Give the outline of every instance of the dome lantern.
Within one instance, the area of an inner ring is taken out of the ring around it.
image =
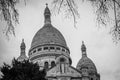
[[[51,24],[51,15],[50,11],[48,7],[48,4],[46,2],[46,7],[44,12],[44,16],[45,20],[44,23],[47,24]]]
[[[21,51],[21,55],[24,54],[25,54],[26,44],[25,46],[24,39],[22,39],[22,42],[20,47]]]
[[[86,51],[86,47],[84,43],[84,41],[82,41],[81,52],[82,50],[82,57],[87,56]]]

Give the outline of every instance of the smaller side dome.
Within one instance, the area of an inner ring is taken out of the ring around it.
[[[79,70],[83,70],[81,69],[85,67],[87,68],[89,72],[97,72],[96,66],[95,65],[91,59],[87,57],[86,48],[86,47],[83,41],[82,42],[81,50],[82,52],[82,57],[79,61],[76,68]]]
[[[95,65],[91,59],[87,57],[82,57],[78,63],[76,68],[79,70],[83,70],[81,69],[85,67],[87,68],[89,72],[97,72],[96,66]]]

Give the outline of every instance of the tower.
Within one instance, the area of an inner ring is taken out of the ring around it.
[[[20,48],[20,52],[21,50],[20,55],[17,59],[19,61],[27,60],[28,59],[26,55],[25,48],[26,50],[26,46],[24,42],[24,39],[22,39],[22,42]]]
[[[82,72],[82,80],[100,80],[100,76],[97,72],[97,70],[95,65],[91,59],[87,57],[86,47],[83,41],[82,42],[81,50],[82,54],[82,57],[79,61],[76,67],[76,69],[77,69]]]

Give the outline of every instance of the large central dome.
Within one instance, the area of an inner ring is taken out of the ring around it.
[[[59,31],[54,27],[50,24],[45,24],[44,27],[39,30],[35,35],[32,41],[31,48],[32,48],[36,47],[40,45],[50,44],[61,45],[59,46],[67,47],[66,42],[63,36],[60,32],[61,31]]]
[[[53,27],[51,23],[51,19],[49,18],[51,18],[51,14],[49,9],[50,8],[46,7],[44,12],[45,22],[44,20],[45,23],[43,27],[43,28],[40,29],[35,35],[32,41],[31,48],[31,49],[41,45],[47,45],[45,44],[49,45],[47,44],[53,44],[65,47],[66,49],[67,47],[66,42],[63,36],[60,32],[61,31],[59,31],[54,27]]]

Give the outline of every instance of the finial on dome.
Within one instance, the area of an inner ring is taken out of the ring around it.
[[[48,7],[48,3],[46,3],[46,7]]]
[[[82,56],[85,55],[86,55],[86,47],[84,43],[84,41],[82,41],[81,52],[82,50]]]
[[[48,7],[48,4],[46,2],[46,7],[44,12],[45,22],[44,20],[45,24],[50,24],[51,22],[51,15],[50,11]]]

